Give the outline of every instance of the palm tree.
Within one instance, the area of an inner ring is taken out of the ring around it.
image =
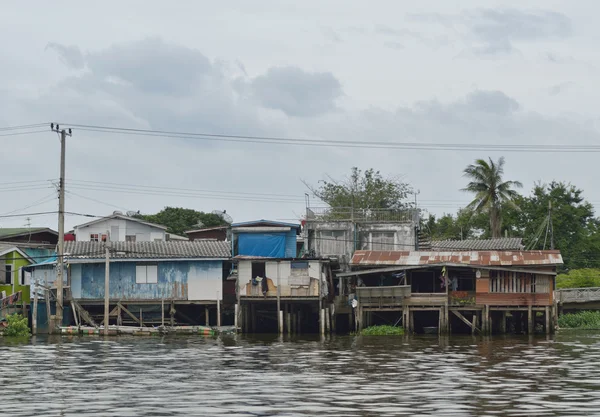
[[[491,232],[493,238],[501,237],[502,219],[502,206],[511,206],[518,210],[514,200],[519,194],[512,188],[522,188],[522,183],[515,181],[503,181],[504,167],[505,159],[501,156],[496,164],[490,157],[488,161],[481,159],[476,160],[474,164],[468,166],[464,171],[464,176],[469,178],[471,181],[462,191],[470,192],[475,194],[475,199],[466,207],[469,209],[479,213],[484,212],[489,215]]]

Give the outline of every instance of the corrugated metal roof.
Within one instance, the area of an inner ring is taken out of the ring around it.
[[[431,241],[431,247],[432,251],[449,250],[523,250],[524,246],[521,238],[495,238],[491,239],[479,239],[457,240]]]
[[[302,226],[300,224],[280,222],[261,219],[261,220],[236,223],[231,225],[232,227],[257,226],[291,227],[292,228],[298,229]]]
[[[111,254],[111,258],[116,259],[128,259],[145,258],[166,259],[205,258],[231,258],[231,248],[229,242],[215,241],[158,241],[156,242],[110,242]],[[72,259],[77,258],[81,259],[90,258],[103,258],[105,251],[105,244],[102,242],[80,241],[65,242],[64,250],[66,257]]]
[[[455,264],[490,266],[523,266],[554,265],[564,264],[559,250],[551,250],[547,251],[421,251],[356,251],[350,265],[359,266],[382,265],[424,265],[450,263]]]
[[[0,238],[4,239],[14,237],[45,232],[51,233],[56,235],[59,233],[49,228],[41,227],[35,227],[33,228],[0,228]]]
[[[106,216],[86,223],[74,226],[75,230],[95,224],[108,220],[113,219],[119,219],[129,221],[146,225],[152,227],[158,228],[164,230],[169,229],[166,226],[158,224],[148,222],[134,217],[130,217],[122,214],[111,214],[113,215]]]

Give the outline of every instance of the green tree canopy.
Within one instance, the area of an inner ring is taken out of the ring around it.
[[[489,217],[491,234],[493,238],[501,237],[502,229],[502,214],[504,206],[512,206],[517,207],[514,201],[518,194],[513,188],[519,188],[523,185],[517,181],[504,181],[503,179],[505,158],[500,156],[498,162],[494,162],[490,157],[488,161],[481,159],[476,160],[475,164],[469,165],[464,171],[464,175],[471,180],[463,190],[475,194],[474,198],[467,208],[472,210],[476,213],[486,213]]]
[[[156,214],[142,215],[137,215],[136,217],[145,221],[162,225],[168,227],[167,232],[180,235],[184,235],[185,231],[197,228],[200,223],[204,227],[213,227],[225,225],[227,224],[220,216],[212,213],[207,213],[190,209],[174,207],[166,207]]]
[[[373,169],[361,170],[353,166],[349,179],[338,181],[334,180],[328,181],[320,181],[322,184],[318,187],[310,187],[311,191],[319,198],[333,208],[346,208],[353,207],[363,209],[401,209],[407,207],[405,200],[412,190],[409,185],[399,180],[390,178],[384,178],[379,171]]]

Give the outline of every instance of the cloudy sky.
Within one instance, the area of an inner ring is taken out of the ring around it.
[[[0,127],[51,122],[185,132],[333,140],[484,144],[599,144],[600,130],[596,109],[600,107],[597,46],[600,36],[596,15],[600,8],[596,1],[422,1],[416,2],[343,0],[292,2],[268,0],[218,2],[145,0],[122,2],[4,2],[0,16]],[[419,191],[420,206],[434,213],[453,212],[469,198],[458,190],[466,184],[461,171],[476,158],[506,156],[506,178],[523,181],[527,193],[536,181],[567,180],[584,189],[587,199],[600,205],[600,190],[596,185],[597,154],[403,150],[298,146],[109,134],[75,129],[67,149],[67,211],[104,215],[120,209],[153,213],[168,205],[208,211],[225,208],[237,222],[261,218],[296,220],[304,211],[304,181],[314,184],[321,178],[344,178],[353,166],[378,169],[386,176],[403,179]],[[3,151],[0,155],[0,216],[57,209],[51,180],[58,177],[59,143],[55,133],[42,132],[16,136],[0,136]],[[55,215],[32,217],[31,224],[56,228]],[[0,218],[1,227],[18,227],[28,222],[23,217]],[[68,216],[68,227],[88,219]]]

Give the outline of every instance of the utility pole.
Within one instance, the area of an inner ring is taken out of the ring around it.
[[[64,264],[64,228],[65,194],[65,170],[66,136],[73,136],[70,128],[68,132],[64,129],[61,130],[59,125],[52,123],[51,130],[60,134],[60,143],[61,147],[60,162],[59,197],[58,224],[58,232],[57,265],[57,272],[56,287],[57,291],[56,314],[56,323],[61,327],[63,319],[63,286]]]
[[[110,251],[109,246],[108,231],[107,234],[107,240],[105,243],[105,281],[104,304],[104,335],[107,336],[109,335],[109,290],[110,262]]]

